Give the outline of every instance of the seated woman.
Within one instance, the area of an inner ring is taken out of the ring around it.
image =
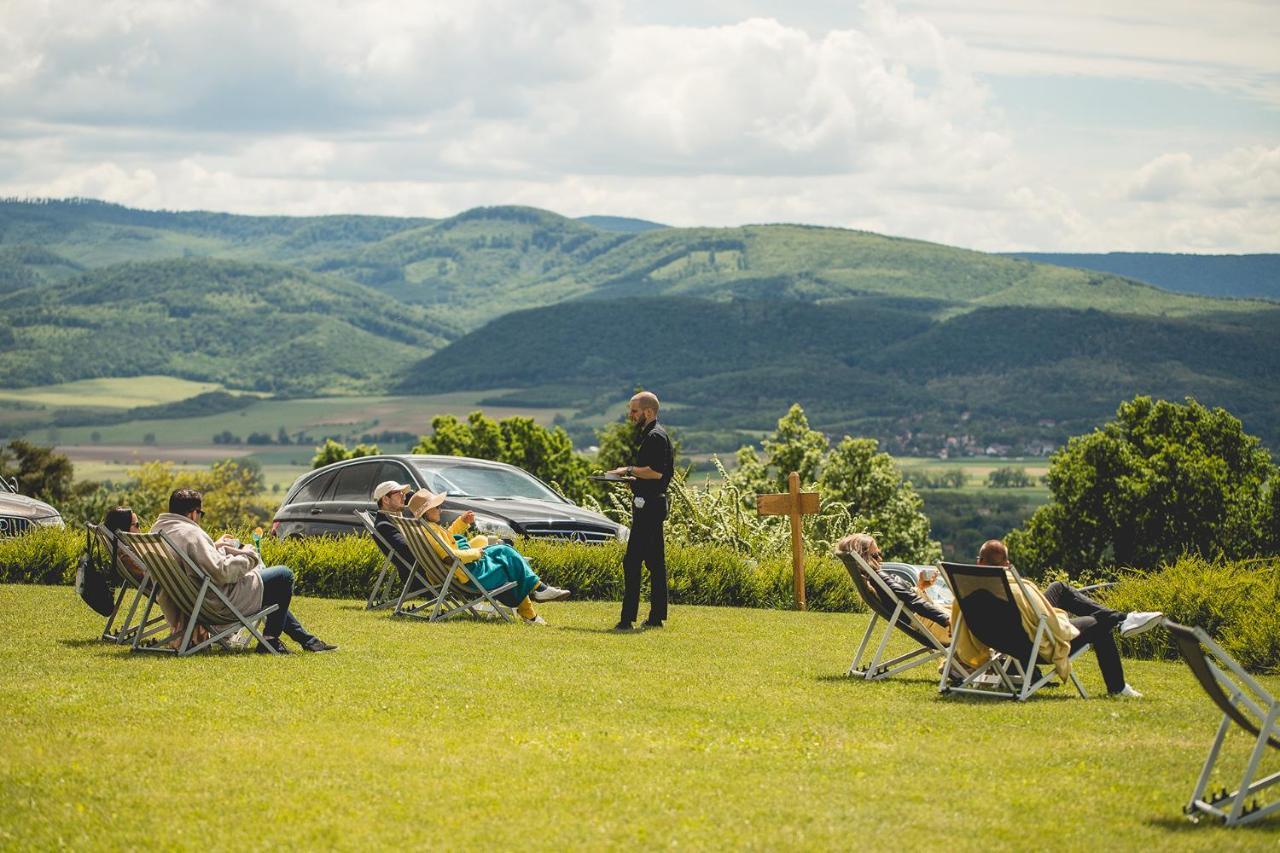
[[[944,644],[950,643],[950,614],[921,594],[920,590],[912,586],[896,574],[881,571],[882,553],[874,538],[868,534],[858,533],[844,537],[836,545],[836,552],[856,553],[876,572],[898,599],[902,601],[908,609],[917,615],[925,628]]]
[[[527,624],[546,625],[545,619],[536,613],[530,595],[541,601],[554,600],[568,596],[570,591],[542,585],[526,559],[511,546],[500,542],[491,542],[487,536],[477,536],[467,539],[464,533],[474,521],[475,515],[469,511],[459,516],[447,529],[441,525],[441,506],[446,496],[423,489],[412,494],[407,504],[410,514],[424,520],[448,547],[451,554],[459,559],[482,587],[487,590],[495,589],[513,581],[516,585],[496,597],[499,601],[514,608]],[[389,490],[378,499],[381,513],[396,513],[404,506],[404,490]],[[441,557],[448,556],[438,544],[432,542]]]
[[[140,523],[137,515],[130,507],[118,506],[108,511],[101,525],[114,534],[122,532],[131,533],[140,533]],[[174,637],[169,644],[176,649],[180,642],[182,633],[185,629],[185,620],[178,609],[163,591],[158,591],[157,602],[160,606],[170,633]],[[124,550],[120,550],[114,557],[120,561],[120,565],[140,582],[145,573],[143,567],[137,564]],[[207,635],[203,627],[197,625],[196,634],[197,641],[202,641]]]

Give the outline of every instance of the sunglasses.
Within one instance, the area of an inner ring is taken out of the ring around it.
[[[195,511],[199,519],[202,519],[206,514],[203,509],[198,508]]]
[[[877,560],[882,559],[882,552],[878,550],[877,551],[868,553],[869,557]]]

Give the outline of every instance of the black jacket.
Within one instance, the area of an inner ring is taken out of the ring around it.
[[[407,580],[414,560],[411,550],[406,541],[390,517],[385,511],[379,510],[374,517],[375,523],[375,529],[381,538],[392,548],[394,553],[390,554],[402,580]],[[387,550],[382,541],[375,537],[378,547],[384,554],[388,554]]]
[[[890,572],[881,572],[880,577],[899,600],[905,603],[908,609],[922,618],[944,627],[949,627],[951,616],[931,601],[923,597],[916,588],[897,575]]]

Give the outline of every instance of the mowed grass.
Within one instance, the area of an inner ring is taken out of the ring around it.
[[[57,384],[16,389],[0,389],[0,399],[53,408],[70,407],[115,408],[123,409],[174,402],[224,388],[218,383],[193,381],[166,376],[149,375],[123,378],[106,378],[82,380]]]
[[[94,641],[102,623],[65,588],[0,586],[0,706],[6,731],[0,747],[0,847],[331,848],[590,848],[912,849],[941,844],[960,849],[1176,849],[1271,848],[1280,842],[1280,819],[1243,831],[1188,823],[1180,814],[1219,718],[1181,663],[1128,662],[1129,679],[1148,694],[1139,701],[1108,700],[1092,660],[1081,665],[1087,702],[1058,687],[1026,703],[939,697],[931,666],[888,682],[868,683],[842,677],[866,616],[676,606],[667,629],[633,636],[606,633],[618,614],[616,603],[568,603],[543,606],[551,628],[462,622],[434,625],[393,620],[354,601],[297,599],[293,608],[306,625],[342,648],[330,655],[209,654],[186,660],[139,656]],[[1244,739],[1232,735],[1227,751],[1242,760]]]

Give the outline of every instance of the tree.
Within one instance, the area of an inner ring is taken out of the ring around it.
[[[588,478],[592,467],[585,458],[574,452],[571,439],[560,426],[549,430],[528,417],[513,417],[497,421],[487,417],[480,410],[471,413],[465,423],[450,415],[437,416],[432,422],[433,435],[422,436],[411,452],[432,454],[465,456],[503,462],[519,467],[559,489],[567,498],[579,502],[594,491]]]
[[[989,473],[986,485],[990,488],[1023,488],[1033,486],[1035,481],[1027,472],[1025,468],[1006,466],[995,469]]]
[[[841,515],[827,514],[823,516],[848,526],[852,529],[815,531],[820,538],[831,542],[852,531],[872,532],[882,549],[897,559],[918,562],[932,562],[940,556],[940,546],[929,538],[929,521],[921,510],[924,502],[902,475],[888,453],[879,451],[876,439],[845,436],[834,449],[823,433],[810,428],[803,409],[796,403],[780,421],[773,435],[762,442],[764,457],[748,446],[737,451],[738,469],[728,475],[728,485],[738,490],[748,502],[759,491],[786,491],[789,472],[798,471],[802,484],[818,489],[824,507],[836,505],[846,510]]]
[[[1240,421],[1222,408],[1208,409],[1189,397],[1184,405],[1140,396],[1119,406],[1115,419],[1088,435],[1075,437],[1053,457],[1047,479],[1053,500],[1035,512],[1024,528],[1009,534],[1008,542],[1014,562],[1033,572],[1055,567],[1072,574],[1106,565],[1151,567],[1187,552],[1210,558],[1237,558],[1254,555],[1265,543],[1266,506],[1263,486],[1277,471],[1257,437],[1246,434]]]
[[[72,496],[74,478],[72,462],[66,455],[54,452],[52,448],[35,445],[20,438],[9,442],[7,447],[0,447],[0,476],[16,477],[21,491],[25,494],[56,505]]]
[[[375,455],[380,453],[378,445],[361,443],[350,449],[343,444],[329,437],[323,445],[317,448],[312,460],[312,469],[320,468],[332,463],[349,459]]]

